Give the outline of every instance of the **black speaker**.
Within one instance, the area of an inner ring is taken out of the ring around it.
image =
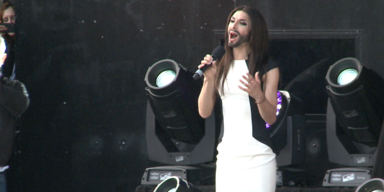
[[[377,153],[374,165],[373,166],[373,173],[372,177],[376,178],[380,178],[384,179],[384,163],[383,158],[384,160],[384,154],[382,151],[384,151],[384,120],[382,126],[382,127],[379,139],[378,148],[377,146],[377,151],[381,151],[380,153]]]
[[[270,137],[273,144],[273,147],[277,155],[276,158],[277,166],[279,167],[300,164],[304,162],[305,152],[305,124],[304,107],[302,102],[299,98],[292,94],[287,91],[279,90],[278,95],[278,104],[281,103],[281,106],[279,107],[277,119],[275,123],[269,127],[271,131]]]
[[[279,151],[279,152],[276,158],[277,165],[278,167],[290,165],[295,165],[303,163],[305,159],[305,116],[303,115],[294,115],[292,116],[288,116],[286,120],[287,126],[287,143],[285,147]]]
[[[306,171],[306,185],[316,187],[321,187],[323,182],[324,175],[329,169],[338,167],[336,164],[329,162],[328,157],[326,135],[326,114],[305,114],[306,121],[305,130],[305,152],[305,162],[298,167]]]

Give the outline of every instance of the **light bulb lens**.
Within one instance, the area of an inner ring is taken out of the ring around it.
[[[175,79],[176,75],[176,73],[174,71],[170,70],[166,70],[162,72],[161,72],[156,79],[156,85],[159,87],[163,87],[168,85]]]
[[[339,75],[337,79],[337,83],[340,85],[345,85],[351,82],[356,79],[356,78],[358,74],[357,70],[353,69],[346,69],[342,71]]]

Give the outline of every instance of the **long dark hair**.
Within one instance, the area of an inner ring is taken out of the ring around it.
[[[231,12],[227,20],[225,34],[225,42],[224,46],[226,51],[226,53],[220,61],[218,65],[217,71],[218,73],[215,79],[215,85],[218,90],[221,86],[220,93],[224,94],[223,88],[231,63],[234,59],[233,52],[233,48],[228,46],[228,40],[229,36],[228,31],[228,26],[232,16],[237,11],[243,11],[248,14],[251,21],[251,29],[250,33],[249,44],[251,48],[251,51],[248,57],[248,66],[250,74],[254,75],[258,71],[265,70],[265,66],[268,61],[268,48],[269,42],[268,31],[265,19],[257,9],[247,6],[243,5],[236,8]],[[262,82],[261,72],[259,77]]]

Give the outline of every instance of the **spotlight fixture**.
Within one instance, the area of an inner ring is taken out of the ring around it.
[[[371,179],[365,182],[358,187],[355,192],[384,192],[384,180],[380,178],[373,178],[375,179]]]
[[[180,178],[176,176],[171,176],[173,177],[169,177],[157,185],[157,186],[154,191],[155,192],[200,192],[202,191],[193,186],[193,184],[189,183],[187,180],[181,179]]]
[[[164,132],[166,132],[171,139],[175,139],[182,142],[190,144],[197,144],[205,134],[204,120],[198,115],[197,100],[201,87],[198,83],[193,81],[193,79],[188,77],[189,74],[187,70],[179,65],[175,61],[166,59],[158,62],[149,68],[145,78],[146,86],[146,91],[150,105],[155,115],[157,122]]]
[[[376,146],[377,147],[384,115],[384,103],[383,99],[384,93],[384,80],[376,73],[362,65],[358,59],[349,57],[342,59],[331,65],[327,73],[326,78],[328,85],[326,88],[329,97],[327,108],[327,118],[326,129],[328,152],[329,161],[341,165],[359,168],[345,168],[328,170],[324,179],[323,186],[357,186],[371,178],[371,168],[374,164],[374,160],[377,154]],[[345,182],[338,182],[339,178],[343,179],[346,178]],[[361,176],[362,172],[364,176]]]
[[[343,130],[348,136],[350,138],[356,142],[362,143],[369,146],[377,146],[378,141],[378,137],[380,134],[381,124],[383,120],[383,98],[381,97],[383,93],[383,80],[376,74],[372,71],[367,69],[355,58],[345,58],[338,61],[329,68],[326,78],[328,84],[327,89],[331,104],[338,120]]]
[[[202,86],[202,79],[196,80],[192,80],[193,73],[174,61],[175,60],[165,59],[157,62],[148,68],[145,78],[146,85],[145,89],[148,100],[147,104],[146,125],[146,138],[148,154],[149,159],[153,161],[166,164],[170,166],[163,166],[160,171],[171,174],[166,176],[175,176],[175,171],[172,166],[178,165],[192,166],[208,176],[213,172],[215,168],[198,166],[200,164],[214,162],[215,160],[217,142],[220,131],[220,121],[217,117],[215,112],[205,120],[199,115],[197,102]],[[155,167],[151,167],[146,169],[145,173],[153,173],[151,174],[144,174],[142,184],[157,184],[167,177],[156,180],[150,179],[160,170]],[[191,170],[189,166],[181,169]]]

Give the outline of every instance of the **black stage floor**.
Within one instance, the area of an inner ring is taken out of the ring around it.
[[[276,192],[355,192],[356,188],[309,188],[301,187],[303,188],[297,187],[278,187],[276,190]],[[156,186],[150,185],[141,185],[137,187],[135,192],[153,192]],[[214,186],[208,185],[210,186],[197,186],[197,188],[201,190],[203,192],[215,192],[215,190]]]

